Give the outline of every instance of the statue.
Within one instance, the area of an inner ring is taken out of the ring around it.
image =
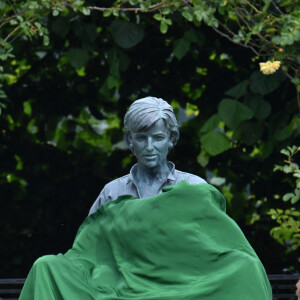
[[[141,198],[151,197],[162,192],[163,187],[176,184],[184,180],[194,184],[207,182],[198,176],[176,170],[174,164],[167,161],[167,156],[169,152],[176,144],[179,138],[179,131],[177,121],[172,108],[167,102],[159,98],[151,97],[147,97],[142,99],[135,101],[130,107],[124,118],[125,133],[124,134],[125,141],[131,151],[137,159],[137,164],[133,166],[129,174],[113,181],[106,185],[93,205],[89,214],[94,213],[101,205],[117,199],[119,195],[129,194]]]
[[[178,125],[171,106],[162,99],[148,97],[136,101],[131,105],[125,116],[125,140],[137,160],[130,173],[107,184],[103,189],[91,208],[88,216],[79,229],[71,249],[64,254],[42,256],[36,261],[30,271],[20,296],[19,300],[83,300],[87,299],[164,300],[238,300],[272,300],[271,287],[261,262],[237,225],[225,212],[226,202],[222,194],[200,177],[176,170],[174,164],[167,161],[168,152],[177,144],[179,136]]]

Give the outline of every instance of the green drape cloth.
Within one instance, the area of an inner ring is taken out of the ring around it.
[[[271,288],[263,266],[252,248],[237,225],[225,212],[225,199],[218,190],[207,184],[192,185],[185,181],[173,186],[165,187],[163,193],[147,199],[136,199],[131,196],[121,196],[116,200],[100,207],[98,211],[86,219],[79,229],[72,248],[65,254],[43,256],[35,262],[28,276],[20,297],[21,300],[50,300],[54,299],[75,300],[95,299],[100,300],[122,299],[127,300],[199,300],[272,300]]]

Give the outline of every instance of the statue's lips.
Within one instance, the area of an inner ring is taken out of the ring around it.
[[[147,159],[153,159],[157,158],[158,155],[154,154],[149,154],[147,155],[143,155],[143,157],[145,157]]]

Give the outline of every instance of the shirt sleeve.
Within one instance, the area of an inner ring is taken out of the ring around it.
[[[106,202],[105,191],[105,187],[104,187],[90,209],[88,216],[96,212],[102,204]]]
[[[187,181],[192,184],[207,183],[204,179],[198,176],[191,174],[189,174],[188,178],[187,176]]]

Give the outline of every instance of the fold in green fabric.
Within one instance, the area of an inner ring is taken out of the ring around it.
[[[272,300],[271,288],[264,269],[256,254],[235,222],[225,214],[225,199],[219,191],[208,184],[192,185],[185,181],[173,186],[165,187],[163,193],[147,199],[136,199],[131,196],[121,196],[116,200],[100,207],[98,211],[86,219],[79,229],[72,248],[65,254],[44,256],[35,262],[28,276],[20,297],[21,300],[50,300],[54,299],[75,300],[95,299],[108,300],[118,299],[129,300],[195,300]]]

